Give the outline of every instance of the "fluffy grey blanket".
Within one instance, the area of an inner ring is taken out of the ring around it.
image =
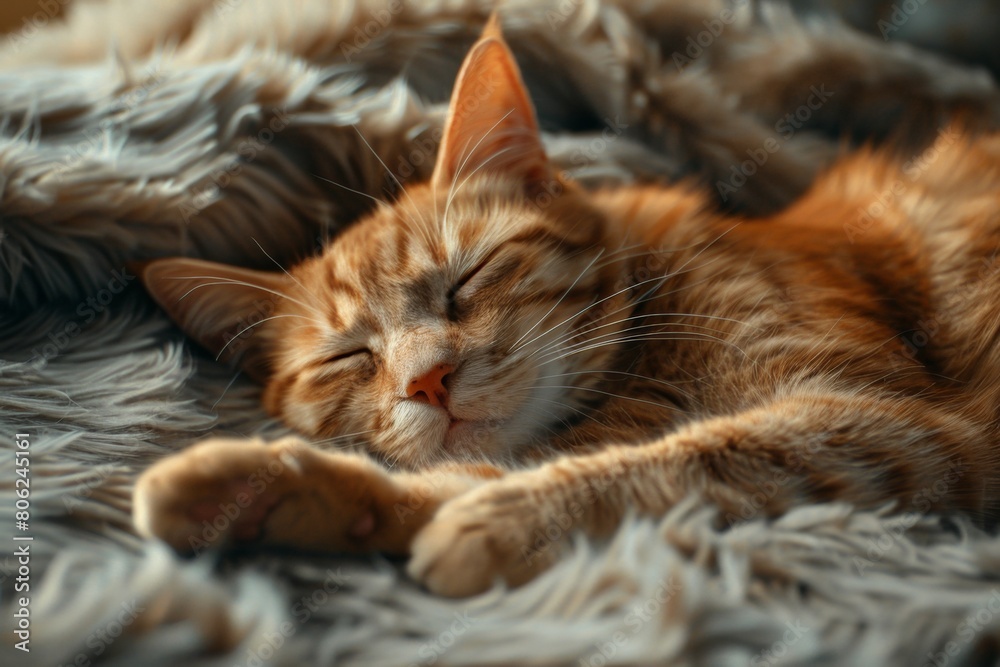
[[[438,600],[418,590],[388,561],[318,559],[292,554],[207,555],[188,562],[136,538],[130,529],[130,488],[137,471],[210,432],[282,434],[259,408],[256,387],[190,346],[145,297],[125,264],[131,260],[179,254],[265,267],[264,249],[284,263],[307,255],[366,208],[368,195],[392,197],[392,182],[376,153],[405,185],[428,173],[453,75],[492,6],[485,1],[183,0],[85,2],[72,6],[68,22],[44,25],[51,2],[0,47],[0,615],[2,665],[582,665],[991,665],[1000,652],[1000,542],[955,519],[828,506],[804,507],[773,523],[755,517],[755,496],[746,499],[746,523],[724,527],[694,498],[660,521],[630,519],[607,545],[580,542],[572,557],[531,585],[463,601]],[[1000,119],[1000,97],[988,76],[824,22],[802,23],[780,8],[717,1],[648,3],[583,0],[524,0],[504,4],[504,23],[538,105],[550,152],[562,167],[584,182],[690,178],[717,192],[720,206],[753,213],[780,207],[799,194],[834,153],[841,133],[878,140],[895,128],[917,152],[944,110],[961,109],[988,124]],[[721,187],[777,132],[781,147],[731,191]],[[904,106],[922,111],[924,122],[908,125],[893,114]],[[778,128],[783,119],[798,112],[800,123],[789,133]],[[817,90],[839,101],[810,108]],[[907,98],[879,94],[904,88]]]

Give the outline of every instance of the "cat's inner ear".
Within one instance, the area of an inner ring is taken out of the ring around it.
[[[529,193],[553,177],[539,134],[534,109],[522,80],[517,64],[501,33],[498,19],[495,14],[490,20],[480,39],[472,48],[459,72],[452,98],[432,182],[438,191],[446,190],[474,173],[502,174],[522,180]]]
[[[290,286],[291,279],[283,273],[263,272],[200,260],[184,258],[171,258],[152,261],[139,267],[137,274],[149,293],[183,331],[221,361],[237,363],[243,371],[259,382],[266,382],[270,375],[270,356],[274,340],[273,325],[267,322]]]

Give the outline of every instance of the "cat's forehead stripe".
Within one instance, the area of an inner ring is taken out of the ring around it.
[[[394,237],[395,245],[395,261],[397,266],[403,266],[408,264],[410,260],[410,246],[409,235],[404,227],[400,226],[396,228]]]

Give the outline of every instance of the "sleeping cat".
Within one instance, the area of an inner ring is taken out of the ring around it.
[[[370,455],[324,450],[302,441],[210,440],[156,464],[141,477],[135,491],[135,526],[183,551],[199,550],[221,531],[228,540],[328,552],[384,552],[410,556],[409,572],[435,593],[459,597],[484,591],[499,580],[517,586],[555,562],[574,532],[607,537],[629,511],[657,516],[695,492],[731,521],[778,514],[797,504],[837,499],[868,507],[890,502],[919,511],[962,511],[985,522],[995,517],[999,495],[995,440],[1000,396],[1000,264],[1000,136],[971,139],[948,129],[922,157],[905,163],[865,149],[844,160],[792,208],[764,220],[739,219],[712,212],[705,195],[686,187],[638,186],[587,193],[555,172],[545,157],[531,103],[495,19],[472,49],[460,71],[433,177],[343,232],[322,254],[286,271],[267,273],[183,258],[153,261],[141,273],[148,290],[190,336],[262,382],[266,408],[299,431],[324,441],[362,445]]]

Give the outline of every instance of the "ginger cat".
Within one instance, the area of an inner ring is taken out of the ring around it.
[[[971,139],[946,131],[927,155],[905,164],[865,149],[841,162],[792,208],[768,219],[744,220],[712,212],[705,197],[687,187],[639,186],[587,193],[552,171],[520,75],[494,19],[470,52],[458,79],[433,178],[346,230],[322,254],[285,272],[260,272],[189,259],[154,260],[141,273],[150,292],[190,336],[209,349],[234,360],[263,384],[266,408],[306,435],[357,442],[372,455],[325,451],[293,437],[276,443],[213,439],[151,466],[135,487],[135,523],[140,534],[162,538],[180,551],[199,550],[221,531],[228,540],[329,552],[385,552],[410,556],[409,572],[435,593],[456,597],[482,592],[499,580],[517,586],[554,563],[575,530],[597,537],[609,535],[628,511],[659,516],[691,492],[716,505],[729,521],[781,513],[795,504],[838,499],[867,507],[895,501],[901,509],[965,512],[985,522],[995,517],[999,498],[996,445],[1000,399],[1000,137]]]

